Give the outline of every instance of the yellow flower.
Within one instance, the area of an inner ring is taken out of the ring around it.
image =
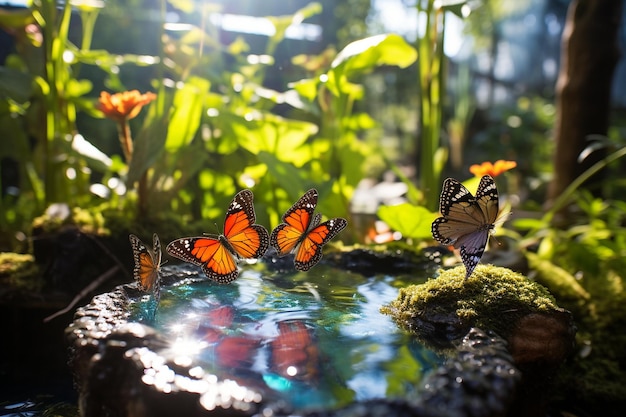
[[[131,119],[137,116],[141,110],[143,106],[149,103],[156,98],[156,94],[149,92],[142,94],[137,90],[133,90],[112,94],[102,90],[98,103],[98,108],[109,118],[116,121],[121,122]]]
[[[477,177],[481,177],[485,175],[490,175],[491,177],[495,177],[507,171],[516,167],[517,163],[514,161],[499,160],[494,163],[488,162],[484,162],[481,164],[476,164],[472,165],[469,169],[472,174]]]

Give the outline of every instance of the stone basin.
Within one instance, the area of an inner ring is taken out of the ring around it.
[[[223,286],[206,281],[199,269],[187,264],[162,267],[163,285],[161,300],[155,315],[154,300],[139,291],[134,283],[116,287],[113,291],[94,297],[91,303],[77,310],[74,322],[65,330],[70,346],[70,361],[79,395],[79,408],[83,416],[223,416],[353,416],[357,415],[470,416],[505,416],[520,399],[516,396],[523,379],[508,350],[506,341],[495,333],[470,326],[443,351],[428,347],[401,330],[378,310],[397,296],[397,286],[423,281],[432,270],[427,269],[417,279],[414,271],[393,276],[379,273],[364,274],[346,271],[346,266],[319,265],[307,274],[293,272],[283,265],[262,262],[256,265],[244,266],[240,277],[231,285]]]

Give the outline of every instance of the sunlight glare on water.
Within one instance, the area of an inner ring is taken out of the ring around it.
[[[206,371],[251,387],[272,391],[297,409],[340,406],[358,400],[377,398],[410,396],[426,373],[441,363],[441,359],[399,330],[389,317],[381,314],[378,309],[398,296],[392,277],[381,275],[366,277],[320,264],[307,273],[279,273],[260,270],[261,264],[254,267],[244,267],[239,278],[230,285],[221,285],[206,281],[183,283],[162,289],[160,305],[154,321],[147,321],[174,342],[161,353],[173,357],[177,364],[202,367]],[[136,313],[147,303],[138,300]],[[138,312],[134,320],[145,321]]]

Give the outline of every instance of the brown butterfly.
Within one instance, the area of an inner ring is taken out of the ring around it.
[[[470,276],[482,257],[489,238],[495,226],[499,213],[499,207],[498,194],[495,182],[491,176],[486,175],[482,177],[475,197],[460,182],[452,178],[445,179],[440,199],[440,210],[442,217],[437,218],[432,224],[432,234],[435,240],[444,245],[452,245],[460,250],[461,258],[466,268],[466,280]]]

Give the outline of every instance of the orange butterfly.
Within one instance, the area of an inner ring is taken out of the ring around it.
[[[129,238],[133,252],[134,264],[133,274],[139,288],[145,292],[152,291],[157,301],[160,293],[160,285],[159,272],[162,255],[160,241],[156,232],[153,236],[153,250],[150,250],[135,234],[130,234]]]
[[[277,250],[279,257],[295,251],[294,265],[297,270],[306,271],[318,263],[322,256],[322,246],[339,233],[348,224],[344,218],[334,218],[320,224],[321,214],[314,214],[318,198],[318,190],[312,189],[304,194],[282,217],[283,222],[274,229],[270,237],[270,243]]]
[[[269,245],[269,236],[267,231],[263,226],[255,224],[255,214],[253,204],[253,193],[249,190],[242,190],[234,198],[227,211],[224,223],[224,234],[216,237],[209,236],[180,238],[169,243],[166,249],[169,254],[184,261],[200,266],[207,277],[216,282],[224,284],[231,282],[237,278],[239,273],[236,263],[236,258],[259,258],[263,256]]]

